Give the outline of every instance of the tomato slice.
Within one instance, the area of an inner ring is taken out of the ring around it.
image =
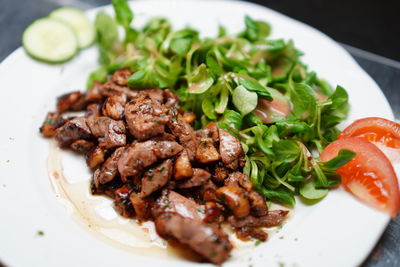
[[[373,117],[366,118],[360,119],[354,122],[349,126],[340,134],[338,138],[340,139],[344,137],[360,137],[370,142],[375,143],[382,144],[390,148],[400,149],[400,124],[394,122],[383,118]]]
[[[400,199],[399,187],[397,177],[390,161],[381,150],[371,143],[359,137],[344,137],[332,143],[325,148],[321,155],[321,160],[325,162],[335,157],[341,149],[349,149],[357,154],[352,160],[336,171],[342,178],[342,183],[346,190],[350,192],[363,202],[389,214],[392,218],[396,217],[398,212]]]

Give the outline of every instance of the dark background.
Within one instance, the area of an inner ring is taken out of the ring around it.
[[[400,60],[400,0],[377,0],[373,1],[365,0],[272,0],[266,1],[258,0],[250,2],[255,2],[269,7],[312,26],[318,29],[331,37],[337,41],[396,60]]]
[[[386,57],[400,61],[400,0],[394,0],[312,0],[255,0],[251,1],[264,5],[308,24],[322,31],[337,41]],[[62,5],[73,5],[85,8],[106,4],[111,1],[104,0],[0,0],[0,62],[10,52],[20,45],[20,37],[23,29],[35,19],[41,16],[45,16],[52,9]],[[13,36],[6,36],[5,32],[12,32]],[[8,14],[14,14],[11,18]],[[28,10],[30,12],[22,12]]]

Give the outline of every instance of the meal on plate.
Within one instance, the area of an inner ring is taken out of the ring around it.
[[[174,32],[166,19],[154,18],[140,29],[130,27],[134,15],[125,0],[113,0],[115,19],[103,12],[98,13],[95,22],[96,41],[99,51],[101,66],[90,74],[86,92],[73,91],[57,98],[57,111],[48,113],[40,131],[46,137],[53,137],[60,147],[71,150],[86,157],[87,166],[93,170],[91,190],[94,195],[106,195],[114,200],[116,210],[122,216],[142,221],[154,221],[157,233],[164,238],[184,245],[208,261],[219,264],[227,260],[233,247],[221,225],[229,225],[239,239],[266,241],[268,236],[265,227],[281,226],[297,200],[317,201],[323,199],[331,189],[341,184],[361,200],[395,217],[399,207],[399,191],[397,179],[391,161],[400,147],[400,128],[398,124],[381,118],[368,118],[357,121],[341,133],[335,126],[346,118],[349,109],[348,96],[344,88],[338,86],[334,89],[303,64],[300,59],[301,54],[291,41],[269,39],[270,26],[264,22],[245,16],[245,29],[237,35],[229,35],[221,25],[216,38],[201,38],[196,30],[188,27]],[[81,33],[71,51],[75,53],[81,39],[85,47],[91,37]],[[49,53],[53,59],[70,58],[63,42],[62,57],[55,52]],[[37,32],[53,31],[51,25],[33,29]],[[286,206],[281,208],[271,208],[271,202]],[[69,12],[59,14],[68,22]],[[119,38],[118,27],[123,28],[124,36]],[[28,27],[29,38],[37,38]],[[29,54],[44,51],[37,47]]]

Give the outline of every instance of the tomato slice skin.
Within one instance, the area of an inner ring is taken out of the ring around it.
[[[352,160],[336,171],[342,178],[342,183],[346,190],[350,192],[363,202],[389,214],[392,218],[396,217],[399,209],[400,201],[399,185],[396,174],[390,161],[381,150],[371,143],[359,137],[344,137],[332,143],[325,148],[320,157],[323,162],[328,161],[336,156],[341,149],[349,149],[357,154]]]
[[[400,124],[394,122],[383,118],[375,117],[369,117],[361,119],[355,121],[342,132],[338,137],[340,139],[346,137],[360,137],[370,142],[375,143],[380,143],[388,147],[397,149],[400,148]]]

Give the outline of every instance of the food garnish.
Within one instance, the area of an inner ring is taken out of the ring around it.
[[[95,38],[95,32],[93,26],[84,13],[79,9],[68,7],[62,7],[51,12],[48,17],[38,19],[25,29],[22,39],[22,43],[25,50],[30,56],[38,60],[49,63],[63,63],[73,58],[81,48],[85,48],[92,44]]]

